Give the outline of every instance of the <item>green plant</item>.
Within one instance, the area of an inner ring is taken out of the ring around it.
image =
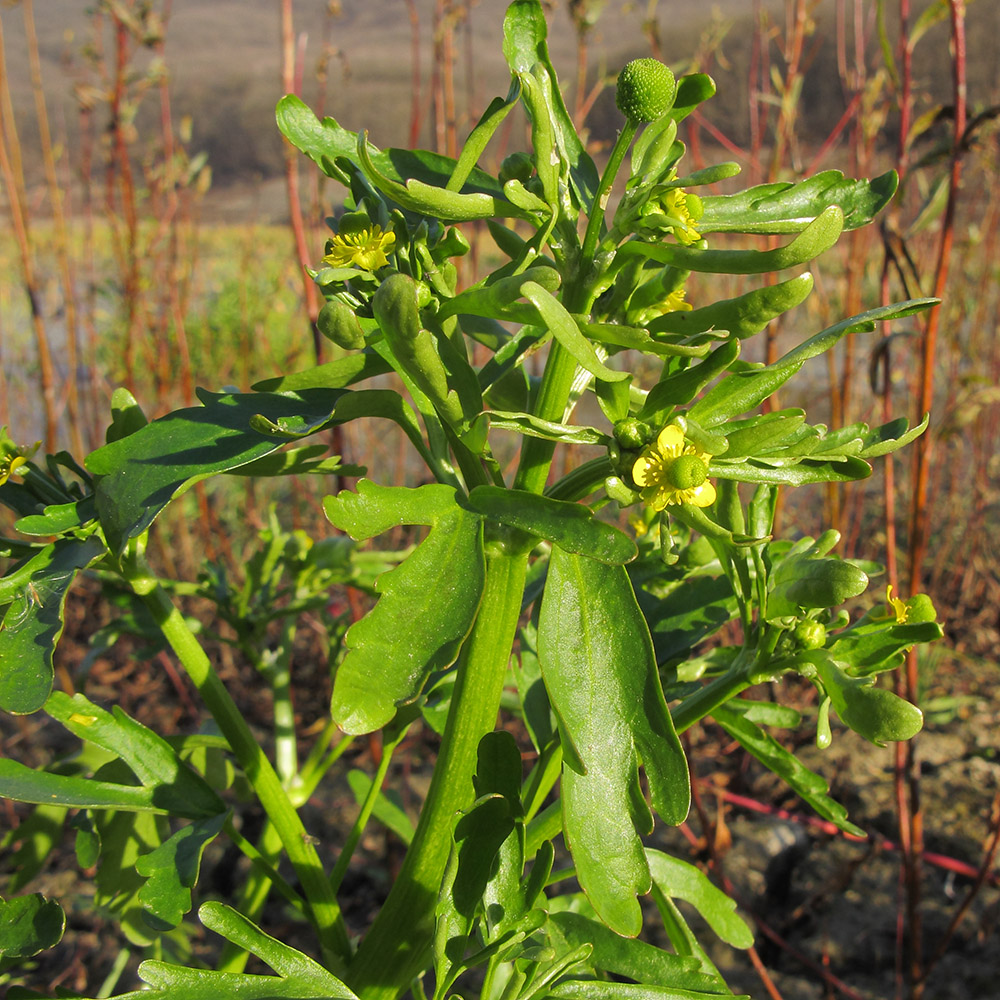
[[[874,744],[909,739],[921,726],[920,710],[876,683],[913,645],[941,635],[922,598],[878,604],[854,619],[843,605],[863,595],[877,566],[833,555],[838,533],[784,540],[772,536],[778,488],[865,478],[872,460],[913,440],[927,425],[813,426],[801,409],[756,409],[841,337],[929,307],[927,298],[862,313],[811,336],[769,365],[740,360],[743,342],[804,300],[814,283],[809,272],[692,309],[682,294],[688,273],[758,275],[803,266],[880,211],[896,189],[895,175],[855,181],[834,172],[725,195],[693,193],[738,172],[731,163],[682,176],[677,124],[715,91],[707,75],[674,78],[661,64],[626,67],[625,124],[601,174],[573,130],[546,51],[544,14],[537,0],[516,0],[506,13],[504,50],[513,76],[509,94],[492,102],[456,159],[412,150],[382,150],[288,96],[277,107],[281,132],[347,189],[351,210],[338,221],[315,279],[325,299],[318,328],[345,353],[335,361],[258,384],[251,394],[201,392],[201,404],[148,423],[128,393],[116,394],[107,442],[80,466],[65,454],[20,463],[0,492],[27,540],[5,543],[15,562],[1,582],[0,707],[17,714],[42,710],[82,742],[82,751],[40,770],[0,759],[0,793],[72,814],[81,864],[100,863],[99,887],[132,941],[160,948],[139,970],[148,997],[444,997],[476,991],[488,998],[714,997],[729,991],[674,900],[690,902],[729,944],[745,948],[753,939],[729,900],[695,867],[643,843],[655,820],[677,825],[690,808],[688,766],[677,734],[709,716],[838,828],[860,834],[824,783],[767,732],[796,713],[741,694],[790,673],[808,678],[820,694],[816,741],[831,742],[830,711]],[[364,479],[324,501],[329,520],[358,543],[405,524],[421,530],[419,542],[377,579],[375,606],[349,629],[335,667],[331,721],[300,765],[285,667],[296,614],[335,582],[361,584],[372,574],[345,560],[346,547],[308,545],[272,524],[238,591],[210,572],[202,586],[275,692],[275,764],[265,755],[180,608],[143,554],[156,516],[185,488],[208,475],[358,474],[300,439],[359,418],[394,420],[435,481],[412,489]],[[167,740],[124,714],[52,689],[52,658],[68,588],[83,570],[126,588],[186,669],[217,730]],[[421,716],[443,736],[416,830],[397,822],[409,850],[378,917],[355,944],[343,919],[339,889],[367,820],[393,814],[382,787],[394,751]],[[349,736],[382,731],[382,759],[332,871],[297,810],[338,759],[333,724]],[[240,900],[203,902],[197,915],[228,942],[212,968],[193,959],[184,931],[206,846],[225,836],[254,863]],[[29,895],[3,904],[0,944],[6,966],[59,940],[56,904]],[[519,101],[531,120],[532,152],[507,158],[497,179],[476,166],[489,139]],[[484,219],[505,263],[466,289],[457,288],[455,260],[470,249],[460,224]],[[313,934],[312,956],[268,935],[255,924],[273,891]],[[536,762],[525,777],[515,737],[494,728],[501,705],[521,721]],[[766,251],[709,246],[709,237],[730,233],[782,236],[787,242]],[[670,949],[643,943],[640,896],[651,892]],[[242,800],[250,791],[268,819],[256,844],[240,833]],[[499,434],[520,439],[517,472],[508,484],[492,450]],[[550,475],[557,446],[584,446],[597,452],[559,478]],[[597,399],[602,426],[570,423],[575,406],[589,392]],[[608,214],[613,182],[630,152],[628,181],[613,213]],[[640,356],[659,376],[646,387],[632,377]],[[274,970],[264,977],[243,972],[252,953]],[[365,384],[394,372],[406,391]],[[272,622],[282,633],[267,655],[261,645]],[[613,523],[630,508],[636,538]],[[540,377],[529,358],[546,356]]]

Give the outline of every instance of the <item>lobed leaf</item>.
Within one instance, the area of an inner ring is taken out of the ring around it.
[[[626,977],[640,983],[654,983],[659,986],[685,990],[711,990],[716,981],[702,973],[697,959],[679,956],[645,942],[621,936],[603,925],[579,913],[565,911],[550,914],[549,920],[567,944],[574,948],[589,942],[593,947],[589,963],[599,970],[617,976]],[[655,852],[646,852],[651,859]]]
[[[129,716],[117,705],[111,714],[78,693],[71,697],[59,691],[52,693],[45,705],[46,712],[81,739],[100,747],[124,761],[144,786],[154,790],[154,803],[177,815],[192,819],[205,819],[225,812],[225,805],[208,783],[180,759],[176,750],[163,738]]]
[[[713,884],[703,872],[694,865],[648,847],[646,853],[653,880],[662,893],[669,898],[685,900],[695,908],[719,937],[734,947],[744,949],[753,946],[754,936],[752,930],[736,912],[736,902]]]
[[[0,896],[0,959],[17,959],[30,958],[55,945],[61,940],[65,927],[65,915],[59,903],[53,900],[47,900],[39,893],[5,900]]]
[[[177,926],[192,906],[192,889],[197,881],[204,849],[221,832],[227,817],[224,813],[208,819],[200,820],[183,827],[153,851],[139,857],[135,865],[136,871],[148,880],[139,891],[138,897],[146,912],[147,919],[156,930],[164,930]]]
[[[0,604],[8,604],[0,629],[0,709],[16,714],[28,714],[40,709],[51,691],[53,680],[53,653],[64,627],[64,610],[67,595],[77,573],[107,552],[99,536],[93,535],[83,540],[70,537],[57,539],[24,561],[0,581]]]
[[[476,617],[485,577],[481,519],[458,506],[454,488],[435,484],[414,489],[379,486],[361,479],[355,494],[345,491],[323,502],[329,520],[356,539],[370,537],[398,524],[430,525],[430,533],[397,567],[379,577],[375,588],[380,597],[374,608],[348,630],[345,639],[348,651],[336,674],[332,703],[332,716],[345,732],[356,734],[378,730],[394,717],[397,707],[416,699],[431,672],[451,666]]]
[[[313,389],[284,394],[268,393],[229,394],[199,393],[204,405],[176,410],[123,438],[94,451],[85,459],[89,471],[101,477],[96,486],[96,505],[108,543],[115,555],[121,553],[129,539],[142,533],[172,499],[194,482],[253,462],[282,447],[282,441],[251,428],[251,421],[258,415],[275,424],[281,424],[301,435],[320,429],[330,422],[334,407],[344,390]]]

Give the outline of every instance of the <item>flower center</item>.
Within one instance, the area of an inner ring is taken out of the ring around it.
[[[696,455],[681,455],[669,463],[664,470],[665,479],[674,489],[683,490],[695,488],[703,484],[708,476],[708,469],[704,461]]]

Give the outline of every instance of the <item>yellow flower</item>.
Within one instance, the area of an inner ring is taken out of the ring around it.
[[[886,597],[890,610],[890,615],[894,614],[897,624],[902,624],[906,623],[909,613],[909,608],[903,600],[892,596],[893,586],[889,585],[886,592]]]
[[[701,239],[701,235],[696,231],[694,219],[689,208],[688,195],[680,188],[671,188],[662,198],[662,206],[667,215],[679,220],[681,225],[675,225],[672,230],[677,240],[682,244],[689,245],[694,243]]]
[[[395,242],[395,232],[383,232],[380,225],[375,224],[352,232],[343,232],[332,237],[328,244],[328,251],[322,261],[333,267],[344,267],[355,266],[371,272],[388,264],[387,252],[391,252]]]
[[[683,286],[673,291],[653,307],[655,311],[661,315],[671,312],[692,310],[692,305],[685,300],[685,290]]]
[[[715,486],[707,480],[710,457],[684,441],[683,432],[676,425],[669,425],[660,432],[655,443],[647,447],[635,462],[632,471],[633,480],[640,487],[643,501],[658,511],[668,505],[688,503],[702,508],[712,504],[716,497]]]
[[[33,454],[39,448],[39,443],[25,447],[16,445],[6,434],[6,427],[0,427],[0,486],[4,483],[22,466],[26,465]]]

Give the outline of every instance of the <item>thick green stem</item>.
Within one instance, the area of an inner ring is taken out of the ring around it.
[[[445,731],[431,785],[407,856],[387,900],[361,945],[346,975],[346,983],[364,1000],[394,1000],[427,965],[433,938],[435,904],[452,843],[452,828],[456,813],[470,807],[474,799],[473,779],[480,739],[495,728],[499,704],[521,607],[528,555],[522,546],[506,546],[497,542],[487,544],[487,573],[480,613],[463,649]]]
[[[619,135],[601,179],[588,222],[582,251],[575,261],[575,271],[566,282],[563,304],[570,313],[589,313],[597,280],[594,263],[607,203],[614,180],[637,129],[636,123],[628,121]],[[558,422],[562,420],[570,396],[577,367],[575,360],[560,344],[552,342],[533,414],[543,419]],[[525,441],[514,487],[541,494],[544,490],[555,447],[554,442],[539,438],[530,438]]]
[[[755,662],[754,656],[743,650],[726,673],[714,679],[692,695],[682,701],[671,713],[676,732],[680,733],[710,714],[715,708],[739,694],[753,683],[749,676],[751,668]]]
[[[342,965],[350,954],[350,947],[340,909],[315,848],[274,769],[184,618],[155,577],[139,560],[126,559],[122,570],[135,592],[142,600],[197,689],[257,794],[297,874],[308,902],[326,958],[334,966]]]

